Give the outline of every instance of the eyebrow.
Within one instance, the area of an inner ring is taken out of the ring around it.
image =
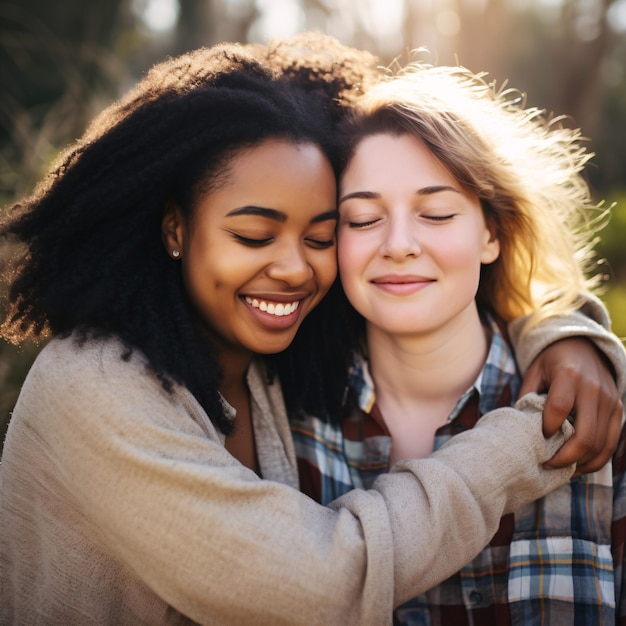
[[[338,220],[339,216],[339,212],[338,209],[332,209],[316,216],[311,220],[311,223],[318,223],[330,220]]]
[[[251,205],[247,205],[234,209],[227,213],[227,217],[246,215],[251,216],[259,216],[279,222],[285,222],[287,219],[287,215],[283,212],[274,209]]]
[[[422,196],[426,196],[446,191],[452,191],[450,192],[461,193],[458,189],[448,185],[434,185],[418,189],[415,195]],[[344,201],[355,198],[364,199],[380,199],[382,195],[376,192],[364,191],[358,191],[347,194],[340,198],[338,204],[340,205]]]
[[[288,216],[285,212],[270,208],[250,205],[236,208],[227,213],[226,217],[246,215],[258,216],[273,220],[278,222],[283,223],[287,220]],[[310,223],[317,223],[329,220],[338,220],[338,209],[332,209],[314,217]]]

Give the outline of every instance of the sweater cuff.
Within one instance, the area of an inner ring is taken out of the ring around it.
[[[581,307],[572,313],[553,316],[545,319],[522,332],[527,317],[523,317],[510,322],[508,329],[520,369],[524,374],[541,351],[557,341],[568,338],[581,337],[589,339],[611,364],[619,391],[622,396],[626,393],[626,352],[620,339],[610,331],[611,323],[605,305],[596,297],[586,292],[582,297],[584,301]]]

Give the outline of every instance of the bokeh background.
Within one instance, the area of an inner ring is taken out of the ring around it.
[[[610,311],[617,335],[626,337],[626,0],[110,0],[90,3],[83,0],[0,0],[0,207],[8,207],[31,188],[60,149],[81,134],[88,120],[136,81],[154,62],[190,49],[223,41],[264,42],[302,30],[318,30],[331,34],[347,44],[369,49],[385,66],[395,59],[406,60],[411,49],[427,48],[421,59],[436,64],[461,64],[475,71],[485,71],[500,84],[505,81],[526,93],[529,105],[570,116],[573,125],[580,127],[595,155],[587,174],[596,200],[615,205],[598,247],[606,280],[603,297]],[[0,441],[25,373],[40,346],[27,345],[16,348],[0,342]],[[0,241],[0,254],[8,254],[5,243]]]

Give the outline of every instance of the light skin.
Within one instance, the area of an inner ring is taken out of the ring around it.
[[[339,265],[343,286],[352,304],[368,321],[371,333],[382,333],[388,336],[418,339],[429,344],[445,342],[456,327],[480,324],[474,298],[478,287],[481,264],[494,262],[499,253],[499,243],[487,228],[478,199],[466,193],[445,169],[418,140],[411,136],[373,135],[359,145],[341,181],[339,240]]]
[[[242,150],[228,163],[226,179],[215,188],[196,199],[190,220],[185,219],[178,207],[170,206],[163,217],[162,227],[164,243],[170,254],[178,253],[185,285],[199,319],[218,351],[218,360],[224,374],[220,392],[237,411],[237,430],[226,440],[226,448],[247,466],[258,471],[250,413],[250,399],[245,377],[253,355],[281,352],[291,343],[302,321],[326,293],[336,276],[336,183],[331,165],[319,147],[309,144],[296,144],[281,140],[268,140],[257,146]]]
[[[486,359],[489,339],[480,321],[474,298],[478,285],[481,265],[494,262],[499,256],[499,243],[489,229],[477,198],[465,192],[451,175],[417,138],[412,136],[379,134],[364,139],[357,147],[340,183],[338,242],[339,268],[344,289],[352,304],[366,318],[367,348],[379,404],[392,438],[392,463],[401,458],[428,456],[432,451],[436,429],[444,424],[459,398],[474,382]],[[535,367],[522,392],[542,386],[542,371]],[[609,421],[609,429],[619,428],[619,418]],[[580,348],[590,346],[582,340],[571,340]],[[587,355],[591,364],[599,361],[596,354]],[[603,442],[606,432],[596,433]]]

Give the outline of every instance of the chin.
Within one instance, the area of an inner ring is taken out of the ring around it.
[[[252,349],[256,354],[267,355],[276,354],[281,352],[287,349],[291,344],[294,338],[295,337],[290,337],[284,341],[276,342],[270,344],[266,343],[261,346],[258,346],[258,349]]]

